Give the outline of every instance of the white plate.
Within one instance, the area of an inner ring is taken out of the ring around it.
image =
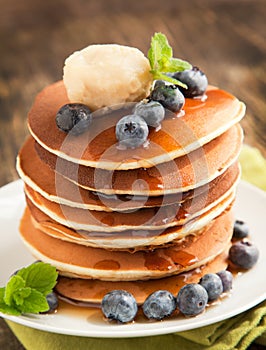
[[[52,315],[28,315],[17,317],[0,314],[5,318],[26,326],[42,330],[56,333],[91,337],[134,337],[164,334],[193,329],[232,317],[256,305],[266,298],[266,281],[265,277],[266,259],[265,223],[266,219],[266,197],[265,193],[242,181],[239,186],[235,208],[236,218],[246,221],[250,227],[252,241],[260,248],[260,258],[255,267],[239,276],[234,280],[234,286],[231,296],[224,298],[220,304],[210,307],[202,314],[196,317],[189,318],[181,317],[172,318],[158,322],[151,322],[140,320],[130,324],[122,325],[104,322],[99,312],[94,313],[82,308],[79,313],[72,308],[65,308]],[[0,260],[1,271],[0,278],[0,286],[4,286],[12,272],[34,261],[20,240],[18,230],[19,221],[25,205],[23,193],[23,185],[21,181],[16,181],[0,189],[0,223],[1,231]]]

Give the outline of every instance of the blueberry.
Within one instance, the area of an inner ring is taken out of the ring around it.
[[[148,296],[144,303],[142,307],[144,313],[147,318],[152,319],[160,320],[164,318],[165,317],[170,316],[175,309],[176,307],[176,301],[174,297],[169,291],[163,290],[158,290]]]
[[[249,233],[249,228],[247,224],[243,221],[239,220],[236,220],[234,224],[233,237],[239,239],[247,237]]]
[[[199,284],[192,283],[186,285],[182,287],[178,293],[177,298],[177,306],[181,313],[182,313],[187,316],[193,316],[197,315],[202,312],[205,308],[208,300],[208,295],[206,290]]]
[[[105,295],[102,301],[102,311],[105,316],[110,320],[116,320],[124,323],[132,321],[136,315],[138,307],[135,299],[132,294],[126,291],[122,290],[113,290]]]
[[[219,271],[217,274],[221,280],[222,281],[223,291],[224,292],[225,292],[229,291],[232,287],[233,280],[233,276],[231,272],[227,270],[221,270],[223,271]]]
[[[171,76],[187,85],[187,89],[185,88],[179,87],[180,91],[184,94],[185,97],[193,97],[200,96],[204,94],[208,85],[208,81],[206,76],[199,68],[195,67],[192,68],[192,69],[174,73]]]
[[[120,119],[116,125],[116,137],[120,144],[129,148],[135,148],[141,146],[147,139],[149,131],[147,124],[143,118],[137,115],[128,115]]]
[[[177,86],[173,84],[169,84],[162,81],[157,81],[152,91],[151,92],[150,99],[156,101],[160,102],[165,108],[175,113],[179,112],[182,108],[185,102],[184,96],[183,95],[177,87]]]
[[[61,130],[65,132],[70,132],[74,135],[78,135],[82,133],[87,130],[92,121],[92,117],[90,109],[86,105],[78,103],[70,103],[62,106],[58,111],[56,117],[56,121],[57,127]]]
[[[238,267],[245,269],[249,269],[253,267],[257,262],[259,257],[259,252],[258,248],[251,242],[242,240],[244,241],[239,241],[233,244],[230,249],[229,252],[229,258],[232,263]]]
[[[199,284],[206,289],[208,296],[208,301],[212,301],[217,300],[223,291],[223,287],[221,279],[218,275],[213,273],[210,273],[205,275],[200,279]]]
[[[44,312],[40,312],[43,314],[47,313],[51,313],[55,311],[58,307],[58,299],[57,295],[53,292],[52,292],[47,295],[46,294],[46,299],[48,303],[49,307],[49,310],[48,310]]]
[[[159,87],[164,87],[166,84],[164,80],[156,80],[154,85],[153,90],[158,88]]]
[[[154,127],[158,127],[163,119],[164,119],[165,113],[164,107],[158,102],[156,101],[151,101],[147,102],[141,102],[136,105],[134,109],[134,113],[140,116],[145,120],[148,125]]]

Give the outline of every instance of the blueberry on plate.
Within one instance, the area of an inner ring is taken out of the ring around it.
[[[148,296],[144,303],[142,307],[144,315],[148,318],[151,319],[161,320],[166,317],[171,315],[174,310],[175,310],[176,306],[176,301],[174,297],[169,291],[165,290],[158,290]]]
[[[223,292],[227,292],[231,289],[232,289],[233,280],[233,276],[231,272],[227,270],[224,270],[217,272],[217,274],[220,278],[222,282],[223,290]]]
[[[158,101],[162,106],[171,111],[175,113],[179,112],[182,108],[184,105],[185,101],[184,96],[177,87],[177,86],[173,84],[169,84],[160,80],[155,83],[153,90],[152,90],[150,95],[150,99],[154,101]]]
[[[252,242],[243,240],[244,241],[239,241],[233,244],[230,249],[229,252],[229,260],[236,266],[245,269],[249,269],[253,267],[257,262],[259,257],[259,251],[258,249]]]
[[[213,273],[210,273],[205,275],[200,279],[199,284],[206,289],[208,296],[208,301],[212,301],[217,300],[223,291],[223,287],[221,279],[218,275]]]
[[[58,111],[56,117],[56,121],[57,127],[61,130],[65,132],[71,132],[72,135],[78,135],[86,131],[89,127],[91,123],[92,119],[91,111],[86,105],[78,103],[70,103],[62,106]]]
[[[136,114],[140,116],[146,121],[147,125],[154,127],[158,127],[163,119],[164,119],[165,113],[164,107],[158,102],[156,101],[152,101],[152,100],[147,102],[143,101],[137,104],[134,109],[134,114]]]
[[[193,68],[189,70],[185,70],[180,72],[176,72],[172,74],[172,77],[178,80],[187,85],[187,89],[182,87],[179,87],[180,91],[182,92],[184,96],[190,98],[198,96],[202,96],[205,92],[207,88],[208,84],[208,81],[206,75],[197,67],[193,67]]]
[[[207,292],[204,287],[203,287],[199,284],[194,283],[190,283],[182,287],[179,292],[178,291],[176,302],[177,300],[177,306],[181,313],[182,313],[187,316],[195,316],[201,313],[205,308],[207,304],[208,299],[208,295]]]
[[[120,144],[129,148],[135,148],[140,146],[144,144],[147,139],[149,131],[148,126],[145,120],[141,117],[137,115],[133,114],[132,115],[128,115],[122,118],[117,122],[116,127],[116,137]]]
[[[51,313],[55,311],[58,307],[58,298],[56,294],[57,293],[52,292],[47,295],[46,294],[46,299],[48,303],[49,307],[49,310],[45,311],[46,312],[41,312],[41,314]]]
[[[135,317],[138,309],[136,301],[132,294],[126,291],[122,290],[113,290],[105,295],[102,301],[101,305],[103,314],[110,320],[115,320],[124,323],[132,321]]]
[[[234,224],[233,234],[233,238],[241,239],[247,237],[249,234],[249,228],[247,224],[244,221],[240,220],[236,220]]]

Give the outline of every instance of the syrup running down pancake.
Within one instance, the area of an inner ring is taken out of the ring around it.
[[[66,301],[78,306],[88,307],[94,305],[100,306],[102,300],[105,294],[114,290],[125,290],[131,293],[135,298],[138,304],[143,304],[146,298],[152,293],[162,288],[169,291],[174,295],[177,295],[178,291],[185,285],[189,283],[198,283],[201,277],[208,273],[215,273],[226,269],[228,265],[228,248],[214,259],[198,268],[187,272],[160,279],[139,280],[133,281],[105,281],[93,279],[70,278],[63,276],[59,276],[58,282],[56,286],[56,292]]]
[[[39,194],[27,188],[25,192],[28,205],[33,205],[42,211],[52,219],[63,225],[70,227],[76,230],[83,230],[101,232],[119,232],[127,230],[154,230],[165,229],[170,227],[184,225],[193,220],[193,224],[198,216],[206,213],[211,215],[212,218],[217,216],[231,204],[235,196],[235,191],[234,187],[229,190],[217,199],[215,200],[207,194],[203,194],[195,199],[188,200],[180,205],[179,204],[161,207],[147,208],[137,210],[130,212],[111,212],[93,211],[70,207],[51,202],[46,199]]]
[[[174,160],[147,169],[143,168],[126,171],[115,170],[114,172],[84,166],[60,159],[36,144],[36,150],[41,159],[49,165],[54,170],[83,188],[107,194],[123,194],[157,196],[168,194],[184,192],[191,190],[208,183],[223,173],[231,164],[235,162],[240,152],[243,136],[241,126],[235,125],[226,132],[201,148]]]
[[[101,247],[107,249],[120,250],[127,249],[134,251],[146,249],[147,250],[152,250],[164,245],[169,244],[174,241],[182,239],[190,234],[200,234],[198,233],[215,218],[221,214],[225,209],[229,207],[235,196],[230,196],[228,200],[227,197],[224,202],[218,204],[214,207],[193,219],[192,217],[185,225],[178,225],[163,229],[155,229],[151,230],[147,229],[133,229],[129,230],[105,232],[96,230],[92,231],[76,230],[65,225],[59,223],[48,216],[44,212],[40,210],[29,200],[26,201],[31,214],[34,226],[45,233],[53,237],[78,244],[94,247]]]
[[[239,168],[237,162],[233,164],[220,175],[209,183],[190,191],[162,196],[112,195],[105,195],[99,192],[88,191],[82,187],[75,186],[75,184],[59,174],[54,172],[48,165],[40,160],[34,148],[34,139],[30,137],[22,147],[17,159],[17,169],[20,176],[27,185],[35,191],[39,193],[47,199],[57,203],[84,209],[110,211],[122,211],[142,208],[145,207],[156,207],[164,205],[170,205],[176,203],[180,203],[187,199],[193,198],[207,191],[212,191],[215,187],[221,190],[221,186],[226,189],[230,188],[239,176]]]
[[[233,218],[232,211],[226,211],[216,219],[202,232],[196,236],[189,236],[183,241],[167,248],[159,248],[153,251],[138,251],[134,253],[123,251],[110,251],[105,249],[88,247],[54,238],[36,229],[33,225],[28,211],[26,210],[20,226],[21,236],[25,244],[36,258],[49,263],[57,267],[61,274],[68,276],[88,278],[93,278],[112,281],[119,280],[136,280],[154,278],[160,278],[191,270],[200,266],[212,260],[224,251],[230,242],[232,236]]]

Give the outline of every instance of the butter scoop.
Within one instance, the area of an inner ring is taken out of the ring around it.
[[[63,79],[67,92],[68,97],[71,102],[77,102],[86,104],[93,110],[126,102],[130,102],[139,101],[149,95],[152,80],[151,69],[149,61],[141,51],[136,48],[114,44],[101,44],[97,45],[91,45],[79,51],[76,51],[65,60]]]

